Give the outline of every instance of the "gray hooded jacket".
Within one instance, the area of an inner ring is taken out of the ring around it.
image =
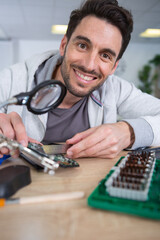
[[[160,145],[160,100],[150,95],[143,93],[132,84],[114,75],[111,75],[98,90],[94,91],[89,98],[88,105],[88,112],[90,127],[92,127],[107,123],[115,123],[119,119],[126,121],[133,127],[135,134],[135,142],[132,148],[136,148],[142,146],[156,146]],[[55,56],[55,65],[53,68],[59,63],[60,56],[58,52],[50,51],[34,56],[23,63],[18,63],[0,72],[0,103],[11,97],[21,92],[30,91],[35,86],[34,77],[36,71],[43,62],[52,56]],[[29,112],[28,111],[25,106],[11,105],[0,110],[1,112],[8,113],[14,111],[18,113],[22,117],[28,136],[40,141],[42,140],[45,134],[48,114],[39,115],[35,115]]]

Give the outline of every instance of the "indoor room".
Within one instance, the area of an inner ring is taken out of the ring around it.
[[[136,240],[160,240],[160,234],[160,56],[160,0],[28,0],[0,0],[0,180],[0,235],[2,240],[98,240]]]

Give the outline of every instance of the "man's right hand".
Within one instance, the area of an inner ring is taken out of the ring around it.
[[[0,113],[0,133],[1,133],[7,137],[11,139],[14,139],[20,143],[24,146],[26,147],[28,144],[28,137],[26,132],[25,127],[20,116],[15,112],[12,112],[8,114]],[[9,154],[9,150],[6,148],[1,148],[0,151],[0,157],[5,154]],[[20,154],[16,150],[13,156],[14,157],[16,157]]]

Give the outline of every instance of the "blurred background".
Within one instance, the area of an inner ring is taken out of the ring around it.
[[[52,25],[67,25],[70,13],[74,9],[78,7],[84,0],[0,0],[0,70],[17,62],[23,61],[27,58],[35,54],[52,49],[55,50],[59,48],[60,42],[64,34],[51,33]],[[116,72],[117,75],[133,83],[144,91],[145,91],[160,97],[160,80],[159,76],[160,60],[160,34],[151,36],[147,37],[140,37],[140,34],[146,35],[146,29],[160,29],[160,0],[118,0],[119,4],[131,11],[134,19],[134,31],[132,35],[132,39],[122,59]]]

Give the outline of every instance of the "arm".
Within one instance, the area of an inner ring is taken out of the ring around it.
[[[22,113],[22,107],[16,106],[15,105],[13,109],[12,106],[7,107],[7,106],[1,109],[0,110],[0,133],[11,139],[15,139],[16,140],[24,146],[28,146],[28,141],[37,142],[27,136],[26,130],[21,117]],[[17,64],[12,67],[8,68],[7,68],[0,72],[0,85],[1,83],[0,92],[0,102],[2,102],[16,94],[20,91],[25,91],[26,81],[25,83],[26,73],[24,64]],[[10,153],[8,152],[10,151],[6,148],[2,148],[1,150],[0,148],[0,153],[1,155]],[[18,151],[13,152],[13,157],[17,157],[18,155]],[[15,71],[12,70],[15,68]]]
[[[73,145],[68,151],[68,156],[73,157],[90,156],[97,156],[101,157],[112,158],[116,156],[122,149],[129,147],[135,148],[143,146],[156,145],[160,144],[160,134],[155,130],[160,129],[159,121],[160,123],[160,100],[153,97],[147,94],[142,93],[139,89],[135,88],[134,85],[118,78],[114,78],[109,81],[105,83],[107,83],[103,88],[105,94],[103,93],[105,101],[102,100],[104,107],[106,103],[107,108],[104,113],[104,123],[107,123],[108,118],[110,122],[114,122],[117,120],[114,118],[116,110],[120,116],[123,122],[116,123],[110,124],[105,124],[95,128],[90,129],[73,137],[73,138],[66,142]],[[111,146],[109,146],[109,142],[106,141],[110,141]],[[128,124],[128,130],[127,127],[127,122]]]
[[[108,124],[104,124],[100,126],[91,128],[81,133],[76,134],[73,138],[70,139],[65,143],[73,145],[68,149],[67,154],[68,157],[76,158],[83,157],[92,157],[109,158],[113,158],[123,149],[129,147],[133,144],[134,140],[134,134],[133,130],[129,124],[125,122],[117,122],[119,123]]]
[[[121,81],[120,86],[121,91],[119,91],[120,95],[117,95],[117,101],[118,113],[122,118],[125,121],[129,123],[132,127],[134,131],[135,135],[135,141],[132,147],[134,149],[139,147],[148,146],[159,146],[160,144],[160,133],[159,135],[160,127],[160,99],[154,97],[154,96],[141,92],[141,90],[137,89],[134,85],[128,82]]]

